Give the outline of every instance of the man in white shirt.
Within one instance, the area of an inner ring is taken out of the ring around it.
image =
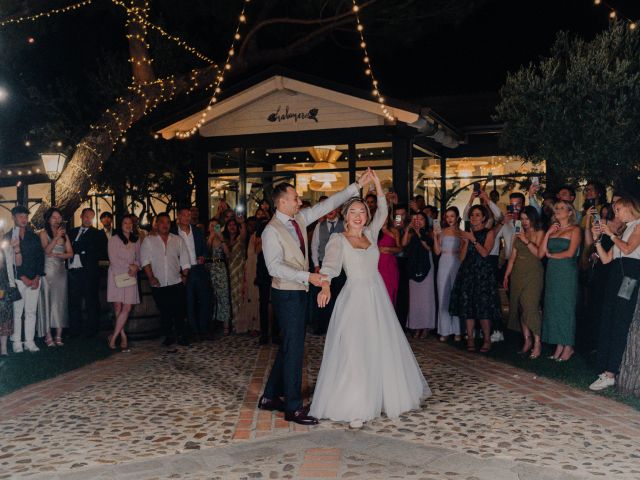
[[[177,214],[176,232],[185,244],[189,253],[190,263],[189,275],[186,283],[187,305],[187,317],[193,336],[192,340],[197,342],[205,339],[213,339],[209,326],[211,318],[211,281],[208,272],[205,267],[205,258],[207,247],[204,232],[198,227],[191,223],[192,217],[190,208],[185,206],[178,209]]]
[[[166,337],[162,345],[169,346],[177,341],[179,345],[188,345],[185,320],[186,314],[186,294],[184,285],[186,282],[191,264],[190,256],[184,241],[177,235],[170,233],[171,222],[168,213],[159,213],[156,219],[159,234],[147,236],[142,243],[141,252],[142,265],[151,285],[153,298],[161,315]]]
[[[113,233],[113,229],[112,224],[113,220],[113,216],[111,212],[106,212],[106,211],[100,214],[100,222],[104,228],[102,229],[108,240],[112,237]]]
[[[272,302],[277,320],[281,330],[282,341],[263,394],[259,401],[258,408],[265,410],[279,410],[285,412],[285,420],[295,422],[302,425],[316,425],[318,420],[308,415],[308,409],[303,407],[301,387],[305,332],[305,316],[308,298],[307,292],[309,283],[320,287],[325,276],[309,272],[309,256],[306,234],[306,226],[337,208],[350,198],[358,195],[361,187],[369,181],[370,175],[367,171],[357,183],[310,208],[300,209],[302,202],[293,186],[283,183],[276,186],[273,191],[273,201],[277,211],[262,234],[262,243],[266,266],[272,278]]]
[[[325,218],[317,223],[313,233],[311,245],[311,255],[315,273],[319,272],[323,262],[325,249],[331,235],[335,233],[342,233],[344,230],[343,221],[339,217],[339,213],[340,209],[335,209],[328,213]],[[330,286],[331,290],[331,300],[325,308],[319,309],[316,316],[316,322],[315,333],[322,335],[326,333],[336,299],[345,281],[342,275],[332,281]]]

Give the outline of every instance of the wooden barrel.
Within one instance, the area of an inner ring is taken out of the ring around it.
[[[125,329],[126,335],[132,339],[139,339],[156,338],[162,334],[162,324],[160,314],[153,299],[150,285],[145,274],[138,274],[138,283],[140,294],[140,304],[134,306],[127,322]]]

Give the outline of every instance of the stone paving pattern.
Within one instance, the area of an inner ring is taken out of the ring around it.
[[[138,343],[132,355],[120,354],[60,377],[28,387],[0,399],[0,478],[185,478],[453,478],[470,479],[640,478],[640,412],[600,396],[580,391],[488,359],[457,350],[436,341],[412,340],[412,346],[434,393],[421,409],[394,419],[382,418],[366,424],[362,431],[352,432],[343,424],[327,421],[310,429],[286,423],[280,414],[258,411],[255,407],[275,349],[257,346],[255,338],[232,336],[167,354],[153,342]],[[323,338],[308,335],[305,383],[310,387],[315,381],[322,353]]]

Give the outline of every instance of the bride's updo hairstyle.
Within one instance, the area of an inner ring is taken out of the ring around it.
[[[343,204],[342,211],[342,216],[344,220],[344,226],[345,230],[348,229],[348,225],[347,216],[349,210],[352,205],[359,203],[363,205],[365,209],[367,215],[367,219],[365,225],[366,226],[370,224],[371,220],[371,214],[367,204],[365,200],[360,197],[353,197]]]

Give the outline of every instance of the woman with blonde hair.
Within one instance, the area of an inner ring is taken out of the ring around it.
[[[619,371],[626,345],[629,331],[638,299],[638,285],[640,281],[640,205],[637,200],[629,197],[623,197],[614,204],[615,216],[626,225],[620,236],[616,235],[606,222],[595,223],[591,230],[598,254],[603,264],[611,264],[604,292],[598,343],[597,365],[602,372],[590,386],[591,390],[601,390],[615,385],[615,376]],[[603,236],[610,237],[614,247],[607,251],[601,245]]]
[[[544,310],[542,334],[542,342],[556,345],[556,350],[550,359],[560,362],[569,360],[574,353],[577,297],[578,293],[578,265],[577,260],[581,239],[581,230],[578,223],[576,210],[570,202],[562,200],[557,200],[554,206],[554,214],[551,225],[544,238],[538,251],[538,255],[541,259],[546,256],[548,260],[545,278]]]

